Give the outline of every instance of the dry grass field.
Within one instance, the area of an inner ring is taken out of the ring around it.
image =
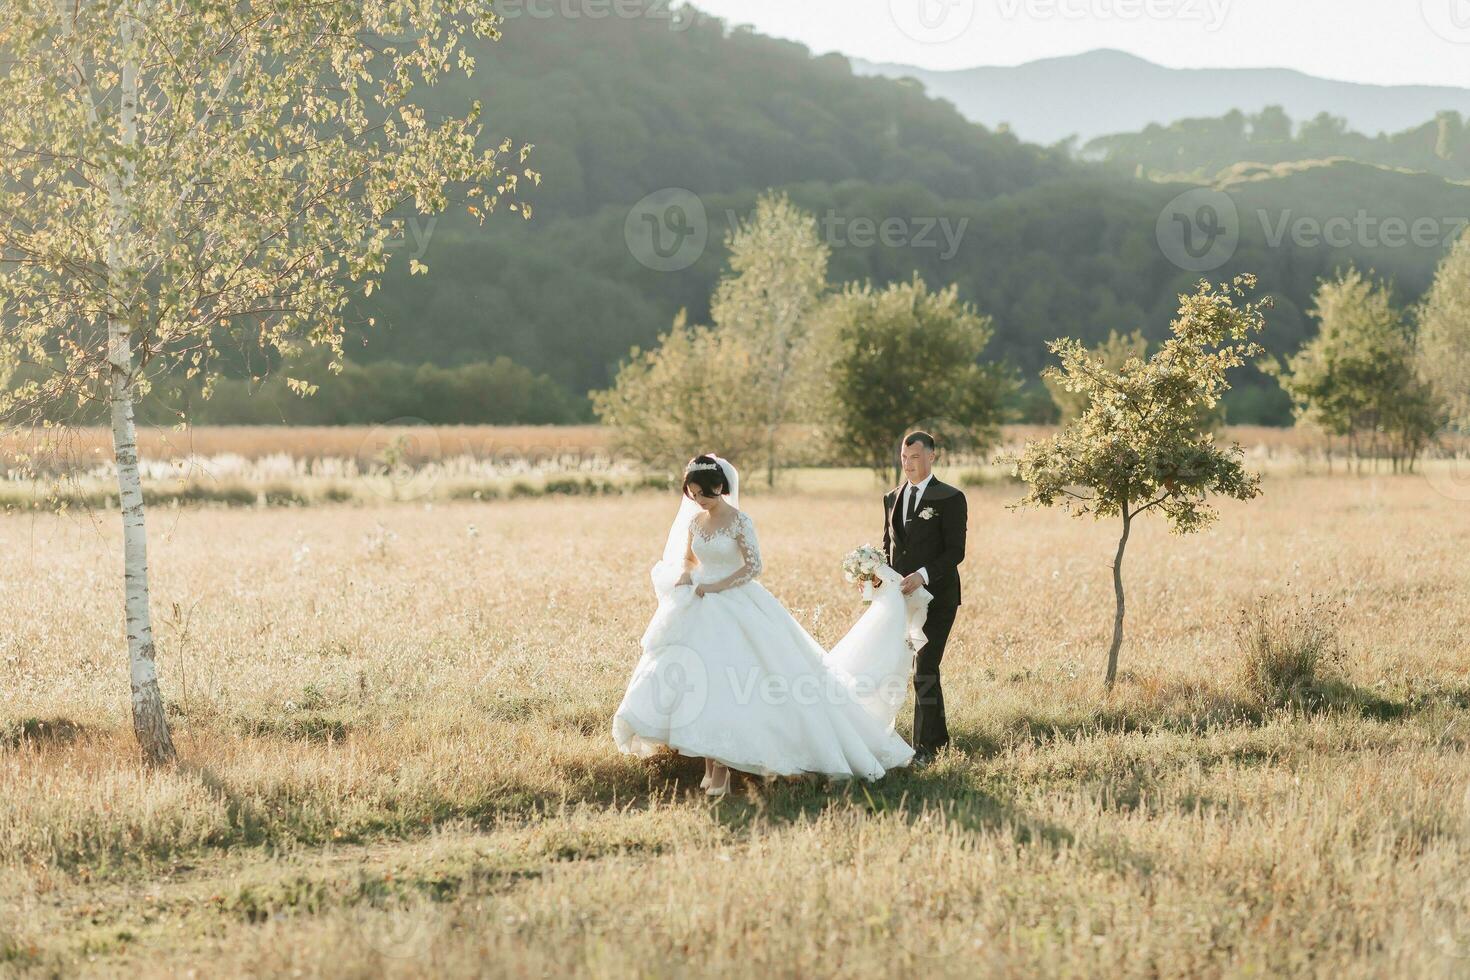
[[[1226,506],[1216,529],[1185,539],[1147,522],[1128,551],[1129,628],[1118,691],[1105,698],[1100,682],[1111,615],[1112,526],[1007,509],[1014,487],[974,488],[964,604],[944,668],[954,746],[932,767],[867,785],[745,782],[717,806],[698,793],[699,763],[672,757],[643,763],[616,753],[608,729],[653,605],[647,575],[676,501],[653,491],[613,497],[158,511],[150,526],[160,664],[182,762],[171,772],[140,771],[127,724],[117,534],[112,514],[15,513],[0,518],[0,975],[403,977],[432,976],[1470,976],[1470,504],[1421,477],[1271,477],[1261,501]],[[751,486],[745,505],[760,527],[769,586],[824,643],[835,641],[860,610],[836,571],[841,554],[879,532],[878,486],[858,473],[840,480],[804,479],[773,495]],[[1235,621],[1257,597],[1315,595],[1344,652],[1314,697],[1272,706],[1245,683]]]

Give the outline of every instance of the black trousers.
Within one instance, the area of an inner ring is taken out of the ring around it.
[[[934,753],[949,742],[940,675],[940,666],[959,605],[950,599],[932,601],[924,627],[927,643],[917,652],[914,676],[915,700],[913,735],[915,750],[920,753]]]

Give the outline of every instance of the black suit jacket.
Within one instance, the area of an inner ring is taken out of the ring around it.
[[[907,483],[888,492],[884,498],[884,551],[891,566],[905,576],[924,568],[929,574],[928,589],[938,602],[949,601],[958,606],[961,600],[959,565],[964,560],[967,528],[967,501],[962,491],[935,478],[927,486],[917,508],[919,514],[930,508],[933,514],[927,519],[916,515],[905,530],[900,506]]]

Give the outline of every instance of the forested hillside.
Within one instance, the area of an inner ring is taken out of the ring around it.
[[[1470,128],[1458,112],[1444,111],[1425,123],[1397,133],[1380,133],[1373,137],[1351,130],[1346,119],[1325,114],[1297,123],[1281,107],[1272,107],[1252,116],[1237,110],[1218,118],[1184,118],[1166,126],[1152,125],[1140,132],[1115,134],[1090,140],[1083,149],[1085,157],[1098,159],[1124,174],[1191,176],[1208,179],[1242,161],[1270,164],[1342,157],[1389,167],[1426,172],[1457,180],[1470,179]]]
[[[916,185],[804,184],[788,188],[797,204],[823,217],[937,216],[963,232],[952,258],[942,248],[860,246],[835,241],[830,275],[834,282],[870,278],[883,283],[907,278],[917,269],[930,283],[959,283],[961,294],[997,319],[992,351],[1033,379],[1046,362],[1045,341],[1065,335],[1098,342],[1113,329],[1163,337],[1178,298],[1199,276],[1174,265],[1159,248],[1156,223],[1166,204],[1190,185],[1123,180],[1083,172],[990,200],[945,200]],[[377,311],[388,325],[362,353],[403,358],[425,351],[448,363],[503,354],[580,392],[606,384],[610,370],[634,344],[647,346],[682,307],[701,321],[725,256],[713,232],[723,231],[726,213],[748,214],[757,191],[705,198],[713,226],[711,246],[697,264],[679,273],[654,272],[637,263],[623,242],[626,208],[610,207],[584,217],[538,221],[492,233],[436,235],[427,260],[434,271],[429,278],[398,275],[384,292]],[[1455,222],[1447,221],[1428,247],[1387,244],[1370,236],[1340,248],[1293,235],[1333,219],[1355,220],[1361,208],[1373,222],[1422,216],[1470,215],[1470,187],[1341,161],[1295,169],[1247,171],[1220,185],[1238,206],[1240,243],[1234,258],[1211,275],[1253,270],[1278,298],[1265,342],[1274,353],[1294,351],[1310,330],[1304,315],[1318,278],[1351,261],[1393,276],[1407,299],[1426,289]],[[1235,396],[1236,421],[1286,421],[1286,402],[1272,381],[1244,381]],[[431,334],[415,326],[426,321],[436,325]]]
[[[503,41],[475,52],[481,66],[467,86],[435,92],[430,104],[485,101],[488,139],[530,140],[544,182],[526,192],[536,211],[529,223],[504,215],[482,227],[461,214],[412,223],[382,290],[356,304],[355,315],[378,321],[348,348],[355,361],[454,367],[506,359],[534,374],[508,385],[495,420],[505,419],[512,398],[532,399],[509,414],[525,421],[565,417],[589,390],[603,386],[632,346],[651,344],[682,308],[701,321],[724,260],[723,235],[766,188],[783,189],[821,221],[833,252],[833,283],[866,278],[882,283],[920,275],[935,285],[953,283],[997,323],[989,355],[1007,360],[1033,383],[1046,360],[1044,342],[1064,334],[1095,342],[1114,329],[1163,337],[1177,297],[1199,277],[1171,262],[1159,245],[1158,226],[1164,206],[1192,185],[1139,179],[1110,165],[1079,161],[972,123],[910,81],[854,76],[846,60],[702,19],[685,28],[661,18],[523,18],[508,21]],[[1303,316],[1318,277],[1352,260],[1394,277],[1404,299],[1414,299],[1425,289],[1444,250],[1441,239],[1404,248],[1356,233],[1339,247],[1296,234],[1302,222],[1354,219],[1451,222],[1470,213],[1470,188],[1440,178],[1341,161],[1229,169],[1215,180],[1237,205],[1240,246],[1212,276],[1252,271],[1279,299],[1265,341],[1276,352],[1294,351],[1310,328]],[[671,186],[697,193],[707,218],[710,242],[697,261],[679,272],[656,272],[638,263],[624,235],[631,207],[648,194]],[[1232,402],[1232,421],[1285,422],[1288,406],[1273,382],[1244,378]],[[1233,156],[1228,141],[1204,141],[1197,151],[1170,150],[1159,133],[1145,133],[1134,144],[1115,136],[1116,159],[1154,146],[1205,172]],[[903,241],[887,245],[859,240],[848,221],[901,222]],[[1407,154],[1427,138],[1421,134],[1388,142]],[[381,416],[393,399],[368,400],[360,410]],[[409,277],[408,255],[427,263],[430,275]],[[1341,132],[1333,145],[1349,151],[1362,143]],[[1450,161],[1458,161],[1463,134],[1456,130]],[[454,406],[439,406],[433,417],[451,417]],[[1184,144],[1200,127],[1182,126]]]
[[[653,3],[649,17],[513,17],[505,23],[503,40],[475,50],[480,66],[471,81],[437,91],[427,105],[484,99],[491,133],[537,144],[534,164],[547,178],[535,195],[538,210],[547,216],[588,214],[610,204],[629,205],[658,187],[685,187],[702,194],[813,181],[914,182],[945,198],[986,198],[1024,188],[1065,170],[1065,164],[1047,151],[970,123],[951,105],[929,98],[913,83],[855,76],[841,56],[812,57],[805,47],[742,30],[727,32],[717,19],[694,17],[684,26],[656,13],[665,5]]]

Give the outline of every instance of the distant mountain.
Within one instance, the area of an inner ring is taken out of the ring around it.
[[[1182,118],[1221,116],[1234,109],[1253,114],[1270,105],[1282,106],[1293,119],[1309,119],[1323,112],[1346,119],[1352,129],[1365,133],[1394,132],[1421,125],[1447,109],[1470,115],[1470,89],[1426,86],[1380,86],[1321,79],[1288,69],[1171,69],[1117,50],[1098,50],[1079,55],[1038,60],[1014,67],[982,67],[953,71],[931,71],[910,66],[852,61],[854,71],[862,74],[919,80],[930,94],[953,103],[970,120],[993,128],[1006,122],[1021,139],[1047,145],[1077,134],[1083,142],[1105,134],[1138,131],[1151,124],[1167,124]]]

